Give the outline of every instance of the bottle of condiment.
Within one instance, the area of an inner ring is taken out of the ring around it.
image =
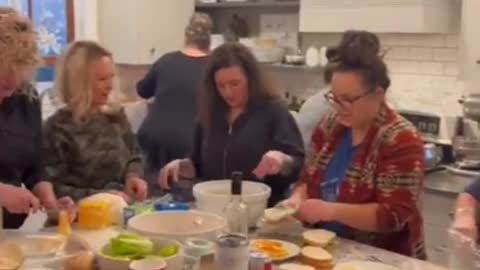
[[[242,182],[243,174],[240,172],[232,172],[231,193],[231,200],[226,206],[224,210],[224,215],[227,220],[228,230],[230,233],[234,233],[241,234],[247,236],[248,234],[248,209],[246,204],[242,200]]]

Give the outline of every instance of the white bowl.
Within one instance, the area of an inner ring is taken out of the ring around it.
[[[231,180],[215,180],[196,184],[193,188],[193,192],[196,202],[196,206],[199,210],[221,215],[223,215],[223,211],[226,205],[230,201],[231,195]],[[248,219],[249,226],[254,227],[262,216],[268,202],[271,192],[270,187],[262,183],[249,181],[242,181],[242,199],[248,207],[249,221]]]
[[[183,241],[189,238],[202,238],[211,240],[215,240],[218,234],[226,228],[226,220],[221,216],[205,212],[190,210],[192,211],[183,211],[157,212],[140,215],[134,217],[129,220],[128,225],[128,229],[140,235],[152,238],[160,237]]]

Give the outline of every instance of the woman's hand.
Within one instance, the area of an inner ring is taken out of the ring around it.
[[[284,167],[286,163],[290,158],[289,156],[279,151],[269,151],[265,153],[253,173],[258,179],[262,179],[269,175],[275,175],[280,173]]]
[[[50,219],[54,220],[58,220],[58,216],[60,211],[67,211],[69,218],[71,222],[76,219],[77,212],[77,208],[74,201],[69,197],[63,197],[59,199],[52,201],[46,201],[42,203],[45,210]]]
[[[477,240],[478,236],[478,229],[476,223],[475,217],[475,213],[474,209],[459,209],[461,210],[457,210],[452,228],[456,231],[470,238],[475,241]]]
[[[27,214],[31,211],[36,212],[40,209],[40,203],[38,199],[33,195],[33,193],[26,189],[7,184],[0,184],[0,205],[6,208],[10,212],[14,214]]]
[[[135,199],[139,201],[142,201],[146,199],[148,194],[148,186],[146,181],[138,177],[134,176],[127,178],[126,189],[126,193],[131,196]]]
[[[320,222],[329,222],[334,221],[334,214],[335,212],[333,203],[327,202],[317,199],[309,199],[302,202],[297,212],[297,217],[301,220],[308,223],[313,224]]]
[[[169,163],[161,169],[158,180],[159,184],[162,189],[170,189],[170,182],[176,182],[179,180],[181,164],[182,160],[174,160]]]

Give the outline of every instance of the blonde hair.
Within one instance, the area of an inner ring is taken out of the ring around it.
[[[40,58],[38,53],[37,34],[34,30],[30,19],[22,16],[14,9],[7,7],[0,7],[0,70],[7,71],[13,71],[18,72],[25,68],[34,68],[39,62]]]
[[[93,93],[92,84],[94,80],[94,71],[93,66],[96,61],[103,57],[112,57],[111,53],[97,43],[92,41],[78,41],[73,43],[67,48],[58,62],[56,68],[56,76],[54,88],[60,99],[73,114],[76,121],[80,121],[88,117],[91,112],[93,101]]]

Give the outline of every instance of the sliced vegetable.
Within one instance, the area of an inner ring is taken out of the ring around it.
[[[126,235],[124,234],[110,240],[111,246],[112,256],[127,256],[134,259],[142,258],[153,252],[153,243],[149,240],[138,236],[132,235]]]

